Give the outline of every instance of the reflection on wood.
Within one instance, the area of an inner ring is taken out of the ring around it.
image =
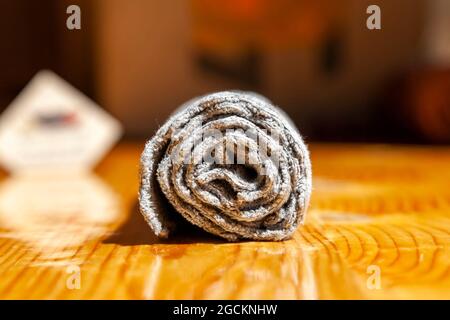
[[[314,192],[307,220],[291,240],[283,242],[252,242],[226,243],[193,227],[188,227],[169,241],[163,242],[154,238],[136,208],[138,161],[142,145],[122,143],[98,168],[97,173],[118,197],[113,207],[99,206],[95,218],[80,213],[76,216],[50,210],[47,214],[33,217],[34,210],[26,211],[24,195],[11,200],[11,192],[5,189],[11,182],[4,177],[0,190],[0,204],[8,201],[7,209],[2,205],[0,215],[0,298],[59,299],[127,298],[146,299],[236,299],[241,298],[320,299],[427,298],[450,299],[450,148],[419,148],[375,146],[320,145],[311,147],[314,173]],[[53,197],[43,198],[46,208],[57,200]],[[77,211],[92,207],[77,205]],[[21,210],[11,212],[14,205]]]

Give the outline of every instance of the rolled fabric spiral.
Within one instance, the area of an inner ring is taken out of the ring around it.
[[[176,226],[172,208],[191,223],[211,233],[232,241],[243,239],[262,240],[283,240],[290,237],[304,218],[311,194],[311,166],[308,151],[298,131],[286,115],[265,98],[254,93],[228,91],[211,94],[191,100],[180,107],[146,144],[141,157],[141,181],[139,199],[141,212],[155,234],[166,239]]]

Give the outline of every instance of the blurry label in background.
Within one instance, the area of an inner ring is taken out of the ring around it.
[[[89,171],[119,139],[122,130],[118,121],[113,118],[92,101],[55,74],[49,71],[40,71],[31,81],[0,117],[0,163],[13,173],[33,172],[37,173],[61,170],[82,171]]]

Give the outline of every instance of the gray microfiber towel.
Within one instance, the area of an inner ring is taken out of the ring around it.
[[[141,157],[141,181],[139,199],[141,212],[155,234],[162,238],[167,238],[176,225],[175,211],[191,223],[211,233],[232,241],[243,239],[262,240],[283,240],[289,238],[303,220],[309,201],[311,190],[311,166],[308,151],[298,131],[286,115],[265,98],[254,93],[227,91],[210,94],[191,100],[180,107],[146,144]]]

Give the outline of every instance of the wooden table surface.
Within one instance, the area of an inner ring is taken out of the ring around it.
[[[138,162],[143,143],[122,143],[99,165],[94,175],[40,176],[9,177],[1,174],[0,197],[0,299],[53,299],[279,299],[450,299],[450,147],[416,147],[373,145],[310,145],[313,167],[313,194],[305,225],[299,228],[292,240],[281,242],[250,242],[228,243],[192,229],[176,236],[168,242],[160,242],[153,236],[137,210]]]

